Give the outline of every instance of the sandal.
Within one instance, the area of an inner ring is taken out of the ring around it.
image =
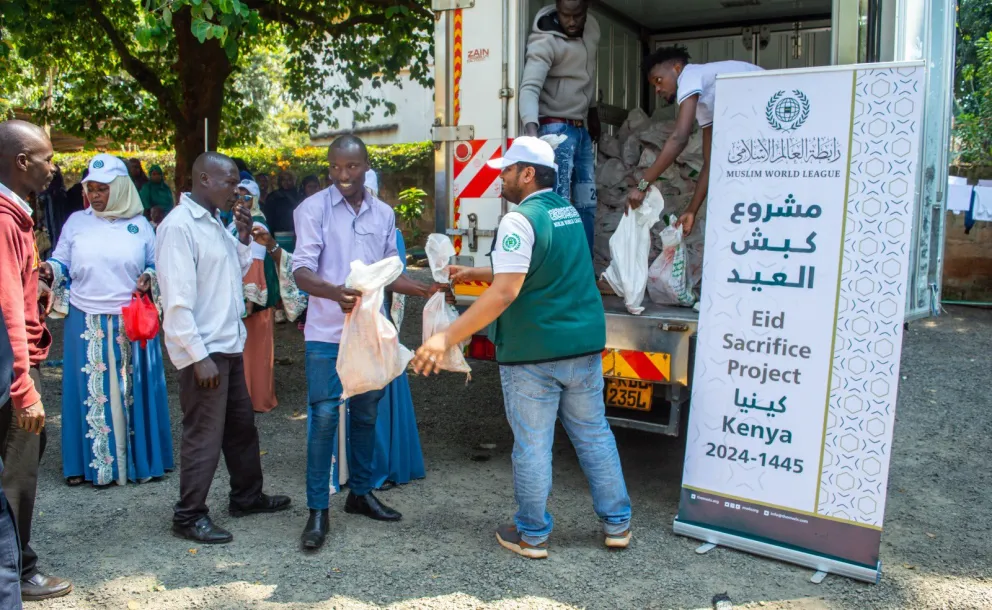
[[[80,486],[84,481],[84,476],[73,476],[66,478],[66,484],[71,487]]]

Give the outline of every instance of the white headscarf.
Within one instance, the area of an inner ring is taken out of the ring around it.
[[[118,218],[129,219],[142,214],[144,209],[137,190],[129,176],[118,176],[109,183],[110,189],[107,206],[101,213],[92,207],[94,215],[101,218],[114,219]]]

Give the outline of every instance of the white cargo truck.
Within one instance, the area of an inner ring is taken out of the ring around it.
[[[914,60],[926,61],[926,86],[920,182],[917,186],[906,321],[926,317],[939,309],[954,57],[956,2],[942,0],[591,0],[591,11],[601,26],[597,74],[599,114],[606,130],[617,129],[631,109],[639,107],[650,113],[658,102],[641,72],[641,57],[661,46],[684,44],[696,64],[731,59],[747,61],[769,69],[802,69],[827,65]],[[452,236],[461,264],[489,267],[488,256],[498,223],[510,205],[500,197],[498,174],[484,163],[499,154],[522,131],[516,101],[527,39],[535,13],[552,0],[432,0],[435,13],[435,115],[432,135],[435,145],[436,231]],[[613,425],[678,436],[688,400],[698,316],[692,309],[650,305],[640,317],[629,314],[619,298],[603,297],[607,323],[607,348],[603,355],[609,421]],[[494,347],[484,336],[475,337],[468,348],[470,357],[493,359]],[[460,305],[465,305],[487,288],[482,284],[455,286]]]

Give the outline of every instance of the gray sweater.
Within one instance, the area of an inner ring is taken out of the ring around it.
[[[536,16],[526,49],[526,59],[520,86],[519,102],[520,116],[523,124],[538,123],[539,117],[549,117],[586,120],[589,108],[596,102],[596,85],[595,81],[596,59],[600,36],[600,27],[592,14],[588,15],[582,38],[571,38],[556,29],[542,29],[539,24],[542,18],[556,10],[553,5],[541,9]]]

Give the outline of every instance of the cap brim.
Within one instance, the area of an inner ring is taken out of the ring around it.
[[[487,162],[487,166],[493,169],[502,170],[518,162],[516,161],[505,158],[497,158],[491,160]]]
[[[105,184],[109,184],[118,176],[106,171],[96,170],[90,169],[90,170],[86,178],[81,181],[82,183],[95,182]]]

